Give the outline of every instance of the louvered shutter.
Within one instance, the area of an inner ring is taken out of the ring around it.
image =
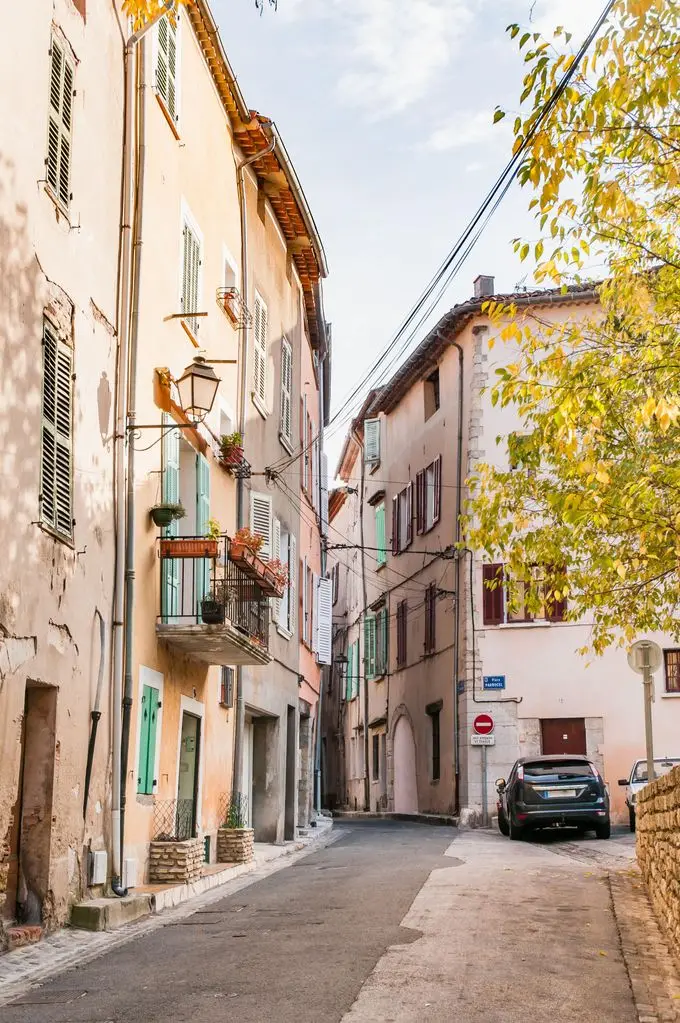
[[[504,619],[504,603],[503,564],[484,564],[483,569],[483,624],[492,625],[501,624]],[[500,584],[493,589],[488,589],[488,584],[496,580],[500,580]]]
[[[185,223],[183,230],[183,259],[181,304],[183,313],[185,317],[184,322],[194,335],[198,335],[199,327],[199,319],[193,314],[198,313],[200,282],[201,253],[199,240],[189,225]]]
[[[302,486],[305,491],[309,491],[309,467],[311,454],[308,446],[307,413],[307,397],[305,393],[302,400],[301,444],[303,449],[302,456]]]
[[[282,341],[281,358],[281,391],[280,430],[282,435],[288,442],[292,444],[292,349],[285,337]]]
[[[48,183],[63,205],[68,206],[70,199],[70,170],[72,111],[74,76],[74,68],[60,45],[53,37],[50,52],[50,94],[46,167],[46,175]]]
[[[388,616],[386,608],[381,608],[376,617],[376,675],[382,676],[388,672],[389,659],[388,654]]]
[[[376,620],[374,616],[365,617],[364,624],[364,672],[367,680],[373,679],[376,674]]]
[[[425,491],[425,470],[420,470],[416,476],[416,530],[418,534],[422,534],[425,529],[425,510],[426,506]]]
[[[318,439],[314,436],[311,446],[311,464],[310,483],[313,509],[318,513],[319,509],[319,462]]]
[[[321,499],[320,518],[320,526],[322,536],[328,536],[329,503],[328,456],[323,451],[320,457],[320,465],[321,469],[320,476],[320,495]]]
[[[397,665],[401,667],[406,664],[407,656],[407,610],[408,608],[407,601],[403,600],[397,605]]]
[[[302,633],[302,638],[305,643],[309,644],[309,614],[308,603],[307,560],[305,555],[301,563],[301,577],[300,581],[302,608],[301,607],[302,619],[301,625]]]
[[[373,464],[380,461],[380,419],[368,419],[364,421],[364,456],[367,464]]]
[[[328,665],[332,664],[332,583],[330,579],[317,578],[316,583],[318,595],[317,600],[317,659],[320,664]]]
[[[255,295],[255,304],[254,345],[254,393],[262,403],[266,404],[266,376],[267,352],[268,316],[267,307],[259,295]]]
[[[404,546],[405,548],[411,544],[413,537],[413,488],[412,483],[409,483],[406,489],[406,536]]]
[[[440,520],[441,512],[441,486],[442,464],[442,456],[439,455],[434,464],[434,509],[433,524],[435,524]]]
[[[71,537],[73,533],[72,424],[73,358],[71,349],[57,339],[56,333],[50,324],[45,320],[43,336],[42,442],[40,499],[41,519],[64,536]]]
[[[387,558],[385,528],[385,505],[382,503],[375,508],[376,542],[377,551],[376,556],[377,565],[381,566],[386,564]]]
[[[318,600],[319,596],[318,589],[319,576],[312,572],[311,575],[311,584],[312,590],[311,594],[312,616],[312,631],[311,644],[314,654],[318,653],[318,625],[319,617]]]
[[[172,121],[177,121],[177,26],[172,24],[166,15],[158,22],[157,43],[156,82],[157,90],[164,102]]]
[[[162,444],[163,466],[162,485],[163,501],[169,503],[179,503],[179,430],[172,427],[172,420],[166,413],[163,417],[163,439]],[[167,622],[170,617],[177,616],[179,611],[179,583],[180,565],[178,559],[163,559],[162,612],[163,621]],[[163,531],[163,535],[168,537],[177,536],[179,531],[178,520],[173,520]]]
[[[399,528],[399,499],[396,495],[392,500],[392,530],[391,547],[393,555],[398,555],[400,547]]]
[[[196,535],[207,535],[210,515],[210,470],[209,463],[203,455],[197,453],[196,458]],[[200,603],[208,593],[210,588],[210,559],[200,559],[195,562],[195,594],[197,613],[199,617],[201,612]]]
[[[272,559],[280,562],[281,552],[281,524],[279,518],[274,518],[272,526]],[[287,624],[280,622],[281,606],[282,602],[280,598],[272,597],[271,600],[272,618],[275,623],[280,624]]]
[[[250,526],[251,532],[256,533],[263,537],[264,541],[258,556],[264,561],[269,560],[272,556],[272,500],[270,496],[251,492],[250,517]]]
[[[294,638],[297,638],[297,608],[298,600],[297,587],[298,569],[296,547],[296,537],[291,533],[289,538],[289,617],[288,628]]]

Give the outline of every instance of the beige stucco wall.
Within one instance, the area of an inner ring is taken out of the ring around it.
[[[3,904],[13,820],[18,811],[21,735],[26,685],[40,685],[56,699],[52,757],[41,766],[54,773],[51,800],[35,808],[47,830],[43,920],[48,927],[66,920],[69,901],[81,895],[87,883],[87,848],[104,849],[108,839],[110,725],[109,660],[113,567],[112,444],[116,343],[116,290],[122,130],[122,51],[119,27],[112,5],[91,5],[86,23],[69,0],[55,0],[55,4],[15,4],[6,9],[0,51],[0,93],[5,97],[0,144],[0,334],[3,338],[0,415],[0,524],[4,541],[0,581],[0,916],[14,916],[13,899]],[[74,348],[74,543],[57,541],[39,525],[43,308],[51,304]],[[51,25],[72,50],[76,64],[73,105],[71,201],[68,219],[58,212],[44,185],[48,111]],[[88,736],[101,652],[98,611],[105,621],[104,678],[100,721],[86,819],[82,810]],[[37,765],[27,764],[26,776],[30,780]]]

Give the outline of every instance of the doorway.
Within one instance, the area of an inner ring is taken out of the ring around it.
[[[49,882],[52,828],[52,811],[56,741],[56,722],[57,688],[29,682],[26,687],[21,733],[20,768],[10,841],[10,857],[6,907],[10,916],[14,914],[18,922],[32,925],[41,924],[43,919],[43,904],[49,892]]]
[[[286,754],[284,834],[284,840],[295,840],[295,783],[297,760],[296,731],[296,708],[288,705],[287,712],[287,731]]]
[[[243,748],[242,771],[240,791],[246,803],[247,827],[252,827],[253,815],[253,735],[254,729],[252,717],[246,716],[243,737]]]
[[[416,772],[416,753],[412,727],[407,717],[403,713],[396,723],[393,744],[394,796],[394,811],[398,813],[414,814],[418,812],[418,802]]]
[[[182,716],[177,797],[176,832],[179,839],[187,839],[195,836],[197,823],[199,767],[201,730],[201,721],[199,717],[185,711]]]
[[[587,755],[585,718],[541,719],[542,753],[546,755],[571,754],[576,755]]]

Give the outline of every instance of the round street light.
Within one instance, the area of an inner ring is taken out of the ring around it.
[[[207,364],[204,358],[196,356],[190,366],[186,367],[183,374],[176,382],[182,409],[187,416],[196,421],[202,420],[210,411],[213,405],[220,381],[211,366]]]

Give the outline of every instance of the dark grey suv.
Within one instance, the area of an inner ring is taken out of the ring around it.
[[[498,823],[500,831],[512,839],[519,839],[526,831],[541,828],[565,826],[575,827],[582,831],[594,830],[599,839],[609,839],[611,830],[609,794],[605,783],[595,765],[585,757],[570,755],[523,757],[515,763],[508,779],[499,779],[496,783],[498,794]]]

